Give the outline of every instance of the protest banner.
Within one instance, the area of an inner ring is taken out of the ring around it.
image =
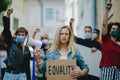
[[[93,53],[91,52],[91,48],[88,48],[88,47],[76,44],[77,49],[79,49],[81,54],[84,59],[86,64],[88,65],[89,69],[89,73],[88,74],[98,77],[100,77],[100,71],[99,66],[101,58],[101,51],[97,50],[97,51]]]

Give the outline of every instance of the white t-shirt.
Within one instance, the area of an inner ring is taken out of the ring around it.
[[[67,56],[68,55],[61,55],[59,59],[64,59],[64,60],[68,59]]]
[[[7,52],[5,51],[0,51],[0,68],[6,68],[6,64],[3,62],[7,57]]]

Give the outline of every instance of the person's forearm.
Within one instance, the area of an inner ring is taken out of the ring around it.
[[[103,23],[102,27],[103,25],[102,30],[102,35],[106,35],[108,31],[108,25],[107,27],[108,23],[108,13],[112,6],[112,3],[106,3],[105,7],[105,11],[103,19]]]
[[[4,16],[3,17],[3,24],[4,28],[2,33],[5,39],[5,43],[6,42],[8,46],[11,44],[12,40],[12,36],[10,30],[10,17]]]
[[[83,76],[87,74],[88,74],[88,70],[87,69],[83,69],[83,70],[79,72],[79,76]]]
[[[4,16],[3,17],[3,23],[4,29],[10,29],[10,17]]]
[[[32,36],[33,39],[35,39],[36,33],[35,31]]]
[[[108,19],[108,13],[109,9],[106,9],[104,14],[103,23],[102,31],[102,35],[105,35],[107,33],[107,29]]]
[[[36,59],[37,66],[40,70],[42,67],[42,60],[40,59]]]
[[[40,53],[36,54],[36,63],[38,68],[42,68],[42,59],[40,57]]]
[[[36,35],[36,34],[41,30],[37,28],[33,33],[32,38],[35,39]]]

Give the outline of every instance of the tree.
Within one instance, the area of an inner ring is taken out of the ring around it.
[[[0,13],[4,11],[10,6],[11,6],[12,2],[12,0],[0,0]]]

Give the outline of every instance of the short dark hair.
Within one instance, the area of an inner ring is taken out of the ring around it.
[[[87,27],[88,28],[92,31],[92,27],[90,26],[85,26],[84,31]]]
[[[99,36],[100,34],[100,30],[98,29],[94,29],[94,31],[96,31]]]
[[[21,27],[17,29],[15,33],[16,36],[19,32],[25,32],[26,36],[28,33],[28,31],[23,27]]]

